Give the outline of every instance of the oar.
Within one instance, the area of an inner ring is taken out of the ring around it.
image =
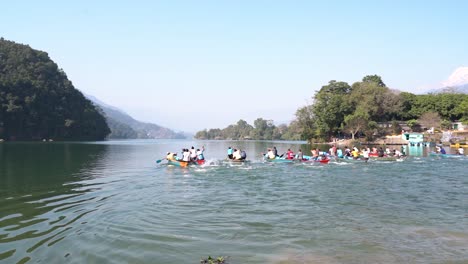
[[[157,164],[163,161],[165,158],[161,158],[163,159],[156,160],[156,162]]]

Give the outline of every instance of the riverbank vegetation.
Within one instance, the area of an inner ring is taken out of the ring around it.
[[[439,93],[418,95],[388,88],[379,75],[369,75],[351,85],[347,83],[333,80],[316,92],[312,99],[312,103],[299,108],[296,112],[296,117],[289,125],[283,124],[276,126],[273,120],[266,120],[262,118],[255,120],[253,126],[242,120],[223,129],[206,129],[196,133],[195,138],[200,139],[238,139],[275,140],[279,139],[288,140],[307,140],[317,142],[326,142],[338,138],[354,138],[358,136],[363,136],[369,141],[381,136],[401,133],[401,122],[415,131],[425,128],[445,129],[451,127],[451,122],[459,120],[468,124],[468,94],[459,93],[454,89],[447,89]]]

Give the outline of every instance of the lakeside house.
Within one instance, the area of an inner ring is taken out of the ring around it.
[[[454,121],[456,122],[452,122],[452,129],[455,131],[468,131],[468,125],[464,124],[462,123],[464,122],[458,121]]]

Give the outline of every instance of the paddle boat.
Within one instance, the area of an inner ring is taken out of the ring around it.
[[[375,157],[370,157],[369,159],[373,161],[402,161],[406,159],[406,156],[398,156],[400,157],[392,156],[377,157],[379,156]]]
[[[291,163],[295,160],[291,159],[286,159],[286,157],[280,157],[278,156],[273,159],[270,159],[268,156],[268,154],[264,154],[262,153],[263,160],[266,162],[283,163]]]
[[[181,167],[187,167],[193,165],[197,165],[195,166],[202,165],[205,163],[205,160],[188,161],[190,162],[179,160],[168,160],[167,163],[167,165],[169,165]]]
[[[292,159],[288,159],[280,157],[276,157],[275,159],[265,158],[264,157],[264,161],[268,162],[281,163],[291,163],[295,161]]]
[[[330,163],[328,162],[331,160],[329,156],[323,157],[324,156],[320,156],[316,159],[315,159],[311,156],[304,155],[302,160],[296,159],[294,160],[298,162],[302,162],[311,163],[316,162],[324,164]]]
[[[239,164],[245,163],[249,161],[245,159],[232,159],[226,158],[224,161],[228,163]]]
[[[430,152],[428,155],[430,156],[444,158],[461,158],[465,157],[464,155],[456,154],[445,154],[434,152]]]
[[[361,157],[357,158],[356,159],[351,156],[345,156],[341,157],[337,157],[337,161],[352,162],[366,162],[370,160],[368,159],[369,160],[365,160],[365,159]]]

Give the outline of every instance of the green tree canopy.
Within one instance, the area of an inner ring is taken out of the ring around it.
[[[95,108],[93,104],[79,91],[75,89],[65,74],[49,57],[47,53],[33,49],[28,46],[7,41],[2,38],[0,44],[0,138],[15,140],[31,140],[47,138],[70,140],[102,140],[111,132],[100,110]]]

